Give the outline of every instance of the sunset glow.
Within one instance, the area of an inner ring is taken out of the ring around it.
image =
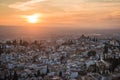
[[[26,17],[29,23],[37,23],[40,16],[38,15],[40,14],[32,14],[34,15],[26,16]]]
[[[0,15],[1,18],[0,23],[2,25],[15,25],[17,26],[18,24],[24,26],[30,26],[32,22],[33,23],[41,23],[36,25],[39,26],[46,26],[51,27],[55,26],[56,27],[60,26],[65,27],[83,28],[90,29],[99,29],[103,28],[107,29],[112,28],[119,28],[120,24],[119,25],[120,19],[120,1],[118,0],[74,0],[76,1],[72,0],[4,0],[6,1],[0,0],[0,10],[1,8]],[[22,18],[19,16],[24,15],[25,15],[26,18]],[[41,15],[37,15],[39,14],[43,14],[41,20]],[[37,24],[32,25],[33,26]],[[42,23],[41,21],[42,19]],[[104,27],[101,27],[102,26]]]

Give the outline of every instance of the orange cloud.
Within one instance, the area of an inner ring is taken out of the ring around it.
[[[23,11],[34,9],[34,7],[33,7],[35,4],[40,2],[44,0],[28,0],[30,1],[23,2],[19,2],[12,4],[11,4],[7,7],[11,8],[16,9]]]

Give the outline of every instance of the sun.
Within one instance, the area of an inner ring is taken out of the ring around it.
[[[32,15],[26,16],[28,22],[31,23],[37,23],[40,16],[39,14],[34,14]]]

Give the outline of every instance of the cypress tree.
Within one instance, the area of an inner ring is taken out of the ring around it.
[[[18,76],[16,71],[14,71],[14,73],[13,80],[18,80]]]

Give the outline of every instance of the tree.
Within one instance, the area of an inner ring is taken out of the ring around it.
[[[18,80],[18,75],[16,71],[14,71],[13,80]]]
[[[95,56],[96,55],[96,51],[89,51],[88,54],[88,56]]]
[[[83,70],[81,70],[77,73],[82,76],[83,76],[87,74],[87,72]]]
[[[4,80],[7,80],[7,77],[5,73],[4,78]]]
[[[36,45],[38,44],[38,41],[36,40],[32,43]]]
[[[12,74],[10,69],[9,74],[9,80],[13,79],[12,78]]]
[[[23,45],[23,41],[21,39],[19,43],[21,45]]]
[[[50,71],[47,65],[47,73],[51,72]]]
[[[13,43],[10,41],[6,41],[7,46],[8,45],[11,45]]]
[[[3,49],[1,47],[0,50],[0,55],[3,53]]]
[[[62,72],[60,70],[59,75],[61,78],[62,76]]]
[[[13,40],[13,45],[17,45],[17,40]]]
[[[45,75],[46,74],[41,74],[41,76],[44,80]]]
[[[40,76],[40,70],[37,71],[37,76]]]
[[[23,46],[27,47],[29,44],[27,41],[23,41]]]
[[[108,53],[108,47],[105,43],[104,50],[103,54],[104,53]]]
[[[62,64],[62,61],[66,58],[63,56],[61,56],[60,60]]]

